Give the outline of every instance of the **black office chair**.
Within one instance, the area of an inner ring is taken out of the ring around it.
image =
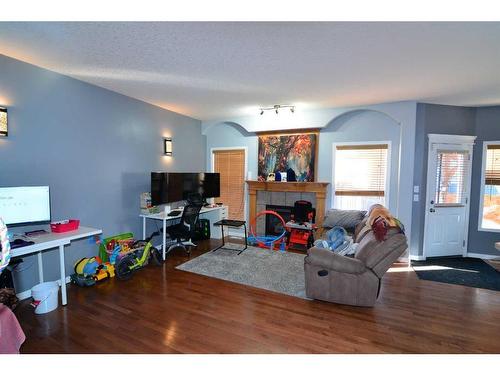
[[[184,249],[189,256],[191,253],[190,249],[185,246],[196,246],[191,239],[194,234],[199,215],[202,205],[200,204],[189,204],[184,207],[180,223],[171,226],[166,228],[166,231],[170,238],[176,241],[176,243],[170,246],[167,252],[170,252],[173,248],[180,247]]]

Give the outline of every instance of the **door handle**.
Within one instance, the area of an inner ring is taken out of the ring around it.
[[[430,204],[434,204],[434,200],[432,200],[431,199]]]
[[[436,211],[435,210],[434,208],[430,208],[430,210],[428,210],[432,213]]]

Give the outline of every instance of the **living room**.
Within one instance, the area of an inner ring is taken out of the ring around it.
[[[500,350],[500,123],[498,22],[297,22],[301,17],[269,22],[212,22],[166,21],[131,22],[130,16],[117,21],[71,22],[67,14],[52,22],[0,21],[0,257],[0,352],[28,354],[317,354],[354,354],[497,354]]]

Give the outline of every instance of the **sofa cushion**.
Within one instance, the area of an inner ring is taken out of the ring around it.
[[[360,260],[337,254],[327,249],[314,247],[309,249],[308,250],[308,254],[305,259],[305,263],[323,267],[328,270],[353,274],[359,274],[365,272],[365,265]]]
[[[324,220],[323,227],[332,228],[335,226],[340,226],[350,232],[353,232],[355,228],[363,219],[365,217],[366,211],[356,210],[349,210],[331,209],[327,211]]]
[[[402,253],[401,248],[406,249],[407,245],[406,240],[406,236],[400,232],[398,228],[390,228],[387,234],[387,239],[379,243],[372,231],[366,234],[359,244],[357,250],[355,257],[364,263],[366,267],[372,269],[375,267],[387,257],[389,257],[389,254],[395,251],[397,255],[395,259]],[[395,260],[390,260],[391,264]],[[381,274],[386,271],[382,271]]]

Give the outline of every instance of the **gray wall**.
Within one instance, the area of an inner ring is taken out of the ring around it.
[[[376,139],[378,130],[382,134],[394,136],[397,128],[399,136],[399,147],[398,176],[394,177],[398,184],[396,195],[396,204],[395,215],[405,224],[407,237],[411,239],[412,219],[412,192],[414,161],[416,117],[417,102],[407,101],[352,107],[342,107],[322,109],[309,109],[297,107],[293,114],[286,111],[278,116],[272,113],[260,115],[258,111],[251,115],[207,121],[202,123],[202,132],[208,136],[208,148],[227,144],[225,128],[229,122],[248,132],[247,138],[243,141],[249,148],[249,171],[256,171],[257,165],[257,154],[255,150],[254,161],[250,150],[257,147],[255,132],[268,131],[274,131],[279,132],[286,129],[306,129],[317,128],[321,129],[319,159],[318,181],[331,182],[331,154],[331,143],[337,139],[341,141],[348,141],[350,132],[354,141]],[[339,124],[344,124],[340,132],[331,131]],[[232,132],[227,138],[238,138],[237,133]],[[352,124],[359,124],[359,129],[351,129]],[[370,127],[368,123],[374,123],[376,127]],[[254,172],[252,178],[257,178]]]
[[[335,119],[331,122],[323,129],[321,129],[319,144],[318,175],[320,181],[325,181],[330,182],[327,200],[327,207],[333,207],[333,196],[332,192],[333,178],[333,143],[364,142],[376,142],[391,141],[391,152],[390,165],[391,169],[388,173],[390,180],[390,190],[389,202],[385,203],[392,212],[396,212],[399,181],[398,173],[399,161],[400,125],[390,117],[380,112],[362,110],[358,111],[350,112]]]
[[[389,205],[391,209],[395,211],[397,203],[398,175],[399,157],[400,125],[388,116],[380,112],[368,110],[350,111],[342,116],[337,117],[320,130],[317,171],[317,180],[332,183],[333,142],[342,142],[391,141],[392,148],[391,153],[391,194]],[[212,148],[225,147],[248,147],[248,171],[252,174],[252,179],[256,179],[257,173],[258,139],[257,134],[248,132],[239,125],[232,123],[222,123],[210,128],[206,131],[207,141],[207,169],[211,168],[211,157],[210,152]],[[332,206],[331,185],[327,199],[327,207]]]
[[[413,225],[411,239],[411,249],[419,249],[417,255],[422,255],[423,249],[423,239],[425,216],[425,204],[427,173],[428,134],[477,135],[476,144],[474,148],[470,214],[468,248],[468,253],[495,254],[494,241],[500,241],[500,234],[490,232],[481,232],[477,230],[479,210],[482,149],[482,142],[486,140],[500,140],[500,107],[480,108],[472,108],[418,103],[417,108],[417,120],[415,146],[414,185],[420,185],[420,202],[413,202]]]
[[[410,242],[413,255],[423,255],[423,239],[425,216],[426,185],[427,181],[428,134],[474,135],[475,129],[475,109],[462,107],[438,105],[418,103],[417,108],[415,149],[414,185],[418,185],[420,191],[419,198],[419,202],[413,202],[413,227]]]
[[[0,139],[0,186],[39,185],[49,185],[51,189],[52,219],[79,218],[83,225],[102,228],[105,236],[130,230],[139,236],[142,232],[139,217],[139,194],[149,190],[149,173],[154,170],[177,171],[205,171],[206,141],[201,132],[201,122],[95,86],[0,55],[0,105],[7,107],[9,111],[9,138]],[[16,288],[18,292],[28,289],[38,282],[36,256],[29,256],[15,274]],[[82,239],[66,248],[66,268],[69,273],[76,259],[97,254],[97,247]],[[58,279],[58,259],[55,251],[44,254],[45,275],[48,280]],[[173,136],[174,157],[162,156],[162,136]],[[14,232],[21,232],[27,228],[14,228]]]
[[[483,143],[483,141],[500,141],[500,106],[487,107],[477,108],[475,120],[476,124],[476,130],[475,134],[477,137],[474,149],[473,167],[471,193],[471,206],[469,226],[469,239],[468,250],[469,252],[493,255],[498,256],[498,252],[494,247],[494,243],[500,241],[500,233],[496,232],[492,232],[478,231],[480,192]]]

